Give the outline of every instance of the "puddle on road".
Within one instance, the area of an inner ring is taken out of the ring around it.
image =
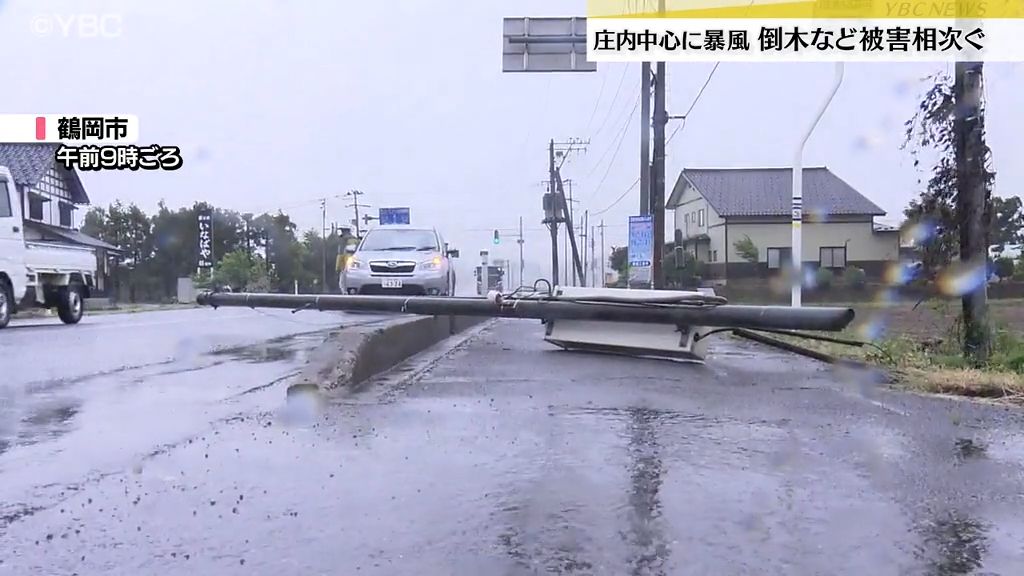
[[[66,434],[73,429],[73,422],[81,407],[81,401],[76,398],[55,398],[48,400],[35,400],[28,408],[28,413],[19,415],[17,410],[11,410],[3,417],[9,421],[0,428],[0,455],[13,447],[31,445],[46,440],[53,440]]]
[[[296,355],[296,349],[285,345],[275,345],[262,344],[250,346],[212,351],[209,355],[216,356],[228,356],[234,359],[252,363],[266,363],[283,361],[293,359]]]
[[[654,574],[663,573],[670,551],[661,522],[662,505],[660,492],[665,471],[657,430],[669,413],[645,408],[629,408],[628,443],[630,477],[629,512],[629,533],[623,536],[629,544],[632,554],[630,565],[634,574]]]
[[[929,569],[928,574],[936,576],[958,576],[972,574],[984,565],[984,557],[988,549],[987,526],[961,513],[953,511],[923,523],[919,528],[923,541],[918,553],[919,557]]]
[[[987,452],[987,446],[983,443],[970,438],[956,438],[954,446],[954,455],[958,461],[981,458],[985,456]]]
[[[255,344],[218,349],[207,353],[211,356],[218,357],[225,357],[250,363],[268,363],[294,360],[307,354],[306,345],[313,342],[318,342],[323,339],[323,335],[318,333],[307,335],[296,335],[281,337]]]

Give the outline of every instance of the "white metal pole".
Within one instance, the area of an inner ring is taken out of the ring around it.
[[[844,62],[836,62],[835,67],[835,76],[832,88],[827,97],[821,105],[816,115],[804,134],[795,153],[794,160],[792,182],[792,223],[791,258],[792,276],[791,307],[800,307],[802,296],[802,219],[803,213],[802,184],[803,154],[806,143],[837,92],[843,80],[844,72]]]

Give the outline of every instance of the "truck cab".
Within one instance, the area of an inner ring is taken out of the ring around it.
[[[96,256],[90,248],[51,241],[27,239],[21,199],[11,171],[0,165],[0,329],[7,326],[13,314],[23,309],[36,307],[56,309],[59,317],[66,324],[78,324],[84,313],[85,299],[89,297],[96,275]]]

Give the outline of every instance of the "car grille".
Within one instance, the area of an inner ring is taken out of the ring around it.
[[[413,272],[415,268],[415,263],[411,262],[395,262],[395,266],[389,266],[388,262],[370,262],[370,268],[371,272],[376,273],[408,274]]]

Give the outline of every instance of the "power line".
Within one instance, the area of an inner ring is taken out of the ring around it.
[[[632,63],[627,63],[623,70],[618,86],[611,102],[607,110],[601,125],[599,127],[593,134],[595,136],[601,133],[611,115],[612,109],[614,108],[631,64]]]
[[[677,133],[684,127],[689,116],[699,101],[717,70],[721,62],[716,62],[696,96],[687,110],[682,116],[682,122],[679,124],[666,141],[666,145],[670,142]]]
[[[595,101],[594,107],[585,129],[584,132],[585,133],[589,132],[589,130],[595,117],[604,92],[606,82],[609,75],[607,74],[602,74],[602,80],[601,85],[597,99]]]
[[[693,101],[683,116],[683,122],[675,129],[670,137],[666,141],[666,145],[674,137],[685,124],[685,120],[696,106],[719,66],[720,62],[716,62],[715,66],[713,67],[706,80]],[[593,215],[599,215],[608,211],[624,199],[639,183],[639,178],[613,202],[602,210],[593,212]]]
[[[619,136],[618,142],[612,157],[607,166],[601,180],[595,188],[591,195],[592,198],[597,195],[607,178],[613,166],[626,135],[634,117],[637,106],[640,101],[639,96],[634,106],[628,117],[627,122]]]
[[[636,188],[640,181],[638,177],[631,186],[626,190],[612,203],[608,206],[601,210],[592,213],[592,215],[600,215],[608,211],[615,206],[625,198],[630,192]]]
[[[621,142],[624,137],[626,132],[631,124],[637,107],[640,102],[641,96],[639,93],[632,108],[626,118],[625,123],[619,132],[618,139],[612,141],[599,158],[593,165],[586,176],[589,179],[603,162],[609,151],[615,146],[617,150],[621,145]]]

